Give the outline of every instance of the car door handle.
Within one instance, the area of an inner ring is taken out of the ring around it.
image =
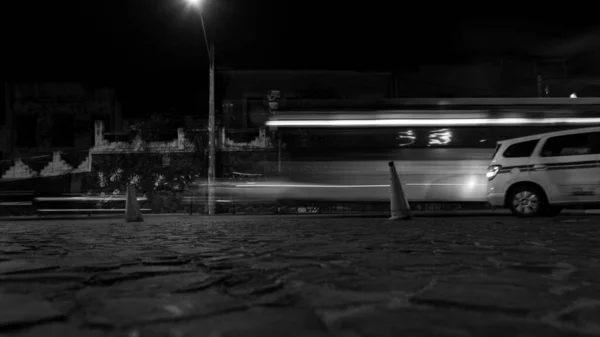
[[[546,165],[542,164],[537,164],[533,166],[533,169],[536,170],[547,170],[548,167]]]

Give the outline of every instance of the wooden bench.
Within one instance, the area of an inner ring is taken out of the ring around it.
[[[36,208],[36,213],[41,214],[88,214],[89,217],[93,214],[112,213],[125,213],[126,195],[122,194],[102,196],[80,195],[67,194],[59,197],[41,197],[35,198]],[[90,204],[96,205],[99,202],[109,204],[110,208],[104,208],[100,207],[92,208]],[[149,200],[145,197],[136,197],[140,205]],[[140,208],[143,213],[151,212],[151,209],[145,208]],[[56,206],[57,204],[64,207],[47,207],[46,205]],[[72,207],[74,203],[76,206]]]
[[[0,191],[0,213],[7,213],[11,211],[19,211],[31,209],[33,206],[34,191]]]

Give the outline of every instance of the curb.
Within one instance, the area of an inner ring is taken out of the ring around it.
[[[291,218],[289,217],[300,218],[390,218],[389,212],[373,212],[331,213],[285,213],[281,214],[265,213],[232,214],[228,213],[218,214],[210,216],[201,214],[173,213],[149,214],[143,214],[144,218],[154,219],[158,219],[162,217],[177,218],[231,219],[256,218]],[[411,211],[411,215],[415,218],[460,217],[514,217],[509,210],[472,210],[470,211]],[[92,216],[82,215],[46,216],[26,216],[0,217],[0,221],[27,221],[50,220],[124,220],[125,213],[121,214],[100,214]],[[600,215],[600,210],[592,209],[594,210],[565,210],[558,216],[575,216]]]

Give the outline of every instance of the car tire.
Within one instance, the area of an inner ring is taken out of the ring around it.
[[[548,208],[548,204],[545,195],[541,189],[533,185],[526,185],[515,188],[510,194],[508,201],[511,212],[518,217],[535,217],[545,214]]]

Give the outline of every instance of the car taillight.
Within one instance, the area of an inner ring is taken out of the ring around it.
[[[487,172],[486,175],[487,179],[491,181],[498,173],[501,168],[501,165],[493,165],[489,167]]]

